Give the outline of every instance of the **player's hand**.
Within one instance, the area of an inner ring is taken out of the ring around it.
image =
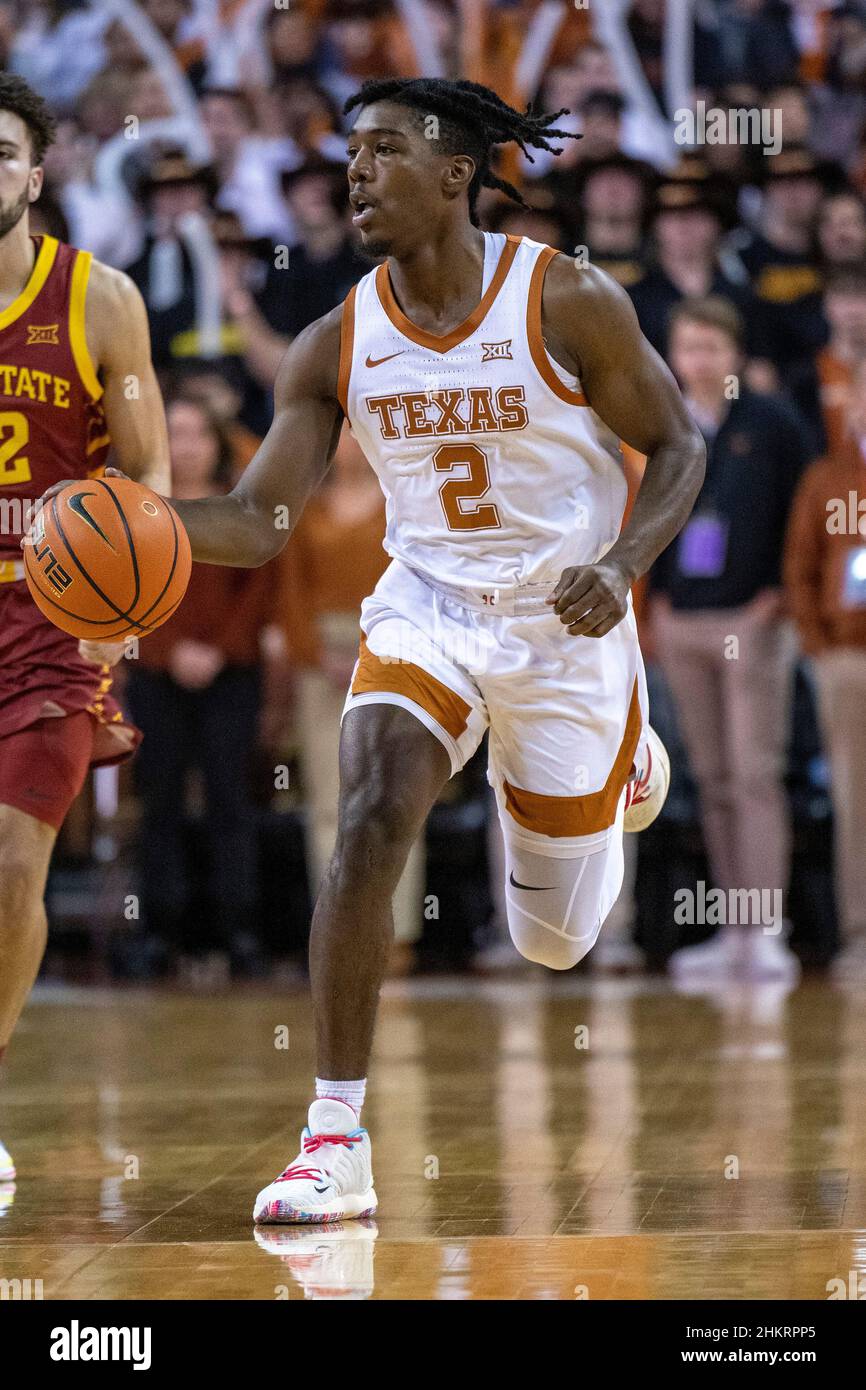
[[[603,560],[596,564],[566,569],[546,602],[552,606],[571,636],[602,637],[621,621],[627,612],[628,602],[629,582],[622,570],[614,562]]]
[[[44,492],[35,504],[32,511],[30,526],[21,539],[19,543],[22,549],[27,545],[32,543],[32,529],[41,509],[53,496],[74,483],[81,483],[83,479],[66,479],[54,484]],[[124,479],[128,476],[116,468],[106,468],[104,472],[106,477],[111,477]],[[108,664],[115,664],[113,661]]]
[[[126,644],[122,641],[118,642],[97,642],[81,639],[78,646],[79,653],[85,660],[99,666],[106,665],[113,667],[121,660],[124,654]]]

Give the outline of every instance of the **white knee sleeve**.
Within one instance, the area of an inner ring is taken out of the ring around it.
[[[569,969],[585,956],[594,945],[604,921],[619,894],[622,885],[624,866],[621,828],[618,823],[607,846],[576,857],[565,858],[555,841],[544,842],[539,836],[539,847],[513,832],[503,816],[506,857],[506,900],[509,931],[516,947],[525,958],[559,970]],[[548,844],[560,851],[551,854]]]

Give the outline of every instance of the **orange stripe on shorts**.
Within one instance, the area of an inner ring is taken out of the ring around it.
[[[620,796],[628,778],[639,740],[642,722],[637,684],[635,680],[624,736],[605,785],[597,791],[574,797],[545,795],[515,787],[504,780],[506,807],[512,818],[525,828],[550,837],[576,837],[595,834],[613,825]]]
[[[401,661],[385,661],[370,650],[362,634],[359,652],[359,662],[352,684],[352,695],[387,692],[402,695],[421,707],[456,741],[465,730],[472,707],[457,694],[424,669],[412,663]]]

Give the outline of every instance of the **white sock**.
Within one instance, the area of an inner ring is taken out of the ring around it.
[[[354,1080],[330,1080],[316,1077],[316,1099],[329,1098],[338,1099],[352,1108],[359,1119],[364,1101],[367,1081],[366,1077]]]

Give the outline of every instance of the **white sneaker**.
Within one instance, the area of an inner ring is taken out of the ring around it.
[[[6,1149],[4,1145],[0,1141],[0,1182],[11,1182],[15,1180],[16,1174],[16,1170],[11,1156]]]
[[[304,1291],[305,1298],[315,1300],[362,1300],[370,1297],[374,1289],[374,1249],[378,1231],[374,1220],[360,1219],[349,1224],[334,1221],[315,1233],[305,1227],[260,1228],[255,1231],[255,1239],[260,1247],[281,1260]]]
[[[373,1185],[370,1138],[366,1129],[358,1127],[356,1114],[350,1106],[338,1100],[322,1098],[310,1105],[307,1127],[302,1131],[300,1155],[278,1178],[259,1193],[254,1206],[254,1221],[263,1223],[328,1222],[371,1216],[376,1210],[377,1200]]]
[[[742,930],[738,927],[722,927],[712,938],[693,946],[682,947],[673,952],[667,963],[668,972],[676,978],[726,979],[734,977],[740,972],[745,950]]]
[[[800,978],[801,970],[799,959],[787,944],[784,933],[772,934],[766,933],[759,928],[751,928],[745,932],[745,944],[743,966],[746,979],[757,982],[776,981],[795,983]]]
[[[638,832],[647,828],[658,816],[667,797],[670,781],[670,761],[665,746],[653,728],[648,725],[645,738],[639,747],[636,757],[636,775],[627,783],[625,791],[626,796],[623,829],[627,832]]]

